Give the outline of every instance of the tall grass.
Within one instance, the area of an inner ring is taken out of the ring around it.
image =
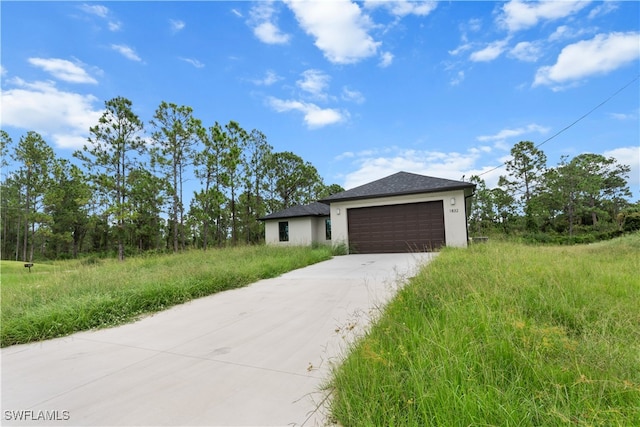
[[[344,426],[494,426],[534,425],[625,426],[640,425],[640,234],[587,246],[561,247],[536,247],[503,242],[472,246],[467,249],[447,249],[406,286],[386,308],[381,318],[334,374],[331,386],[333,390],[332,414]]]
[[[253,246],[211,250],[206,252],[194,251],[180,254],[130,258],[123,263],[113,260],[62,261],[51,264],[35,264],[31,273],[20,263],[4,261],[0,264],[2,277],[1,296],[1,346],[5,346],[56,337],[87,329],[111,326],[130,321],[143,314],[158,311],[173,305],[228,289],[240,287],[264,278],[274,277],[288,271],[330,258],[331,252],[329,247],[307,248],[280,248],[261,246]]]

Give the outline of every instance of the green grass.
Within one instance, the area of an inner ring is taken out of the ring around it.
[[[588,426],[640,426],[640,234],[629,236],[586,246],[540,247],[504,242],[491,242],[462,249],[445,249],[436,260],[420,272],[385,309],[380,319],[365,337],[356,344],[343,364],[335,370],[330,387],[332,391],[332,415],[342,426],[548,426],[565,425]]]
[[[250,246],[206,251],[192,251],[180,254],[154,256],[128,259],[123,263],[113,260],[86,259],[34,265],[30,274],[22,262],[0,261],[1,283],[1,346],[6,346],[62,336],[78,331],[111,326],[131,321],[144,314],[155,312],[186,301],[225,290],[244,286],[261,279],[275,277],[285,272],[331,258],[331,249],[327,247],[309,248],[280,248],[261,246]]]

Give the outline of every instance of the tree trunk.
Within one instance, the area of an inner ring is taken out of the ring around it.
[[[27,259],[29,226],[30,190],[29,184],[31,175],[31,171],[32,170],[28,169],[27,174],[26,196],[25,207],[25,216],[24,233],[23,240],[24,238],[23,247],[23,258],[24,262],[28,262]]]
[[[17,218],[17,226],[16,230],[17,234],[16,240],[15,259],[17,261],[19,260],[20,246],[20,234],[21,228],[20,219],[20,215],[18,215]]]
[[[210,185],[211,181],[211,174],[209,173],[206,180],[205,187],[205,201],[203,205],[203,250],[206,251],[208,245],[209,223],[209,219],[210,205],[211,205],[209,197],[210,197],[209,190]]]
[[[123,146],[121,161],[119,167],[121,167],[120,180],[118,186],[119,197],[120,205],[118,223],[118,257],[119,261],[124,261],[124,218],[125,208],[124,204],[126,199],[125,194],[125,181],[126,177],[125,166],[125,160],[126,162],[125,154],[126,152]]]
[[[32,221],[31,228],[31,244],[29,254],[29,258],[28,262],[33,262],[34,249],[35,245],[35,225]]]
[[[246,243],[249,244],[251,243],[252,232],[251,209],[251,198],[250,191],[247,191],[246,212],[246,222],[245,226],[246,234]]]
[[[74,235],[72,249],[72,253],[73,259],[77,259],[78,255],[78,242],[75,236]]]
[[[597,215],[595,211],[595,200],[592,198],[591,197],[590,203],[592,220],[592,224],[594,227],[597,223]]]
[[[124,245],[121,239],[118,242],[118,257],[119,261],[124,261]]]
[[[179,240],[178,235],[178,198],[177,194],[178,188],[177,175],[176,166],[174,162],[173,169],[173,214],[172,212],[173,220],[173,249],[174,253],[178,253],[178,244]]]
[[[235,195],[235,191],[234,187],[231,187],[231,204],[232,226],[232,241],[233,245],[236,245],[237,241],[237,229],[236,216]]]
[[[2,217],[3,223],[3,229],[1,241],[2,245],[2,247],[0,251],[0,257],[1,259],[1,255],[6,254],[7,248],[6,235],[7,237],[7,227],[8,229],[6,214]]]
[[[178,193],[179,200],[179,204],[180,226],[180,230],[181,250],[184,251],[186,246],[185,239],[186,241],[186,235],[184,227],[184,220],[183,216],[184,212],[183,203],[183,188],[182,171],[182,167],[180,167],[178,173],[179,171],[179,195]]]
[[[574,223],[573,201],[574,200],[570,199],[568,210],[569,231],[569,233],[570,238],[573,234],[573,221]]]

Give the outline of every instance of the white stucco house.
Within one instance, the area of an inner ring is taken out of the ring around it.
[[[296,206],[276,212],[261,218],[265,223],[265,240],[267,244],[284,246],[293,245],[309,245],[314,243],[331,244],[331,233],[330,210],[329,205],[320,202],[316,202],[308,205]]]
[[[384,253],[422,251],[432,251],[444,246],[465,247],[468,240],[467,221],[475,185],[468,182],[444,179],[404,172],[398,173],[328,197],[310,205],[294,207],[264,217],[267,244],[291,244],[304,245],[312,243],[345,244],[350,253]]]

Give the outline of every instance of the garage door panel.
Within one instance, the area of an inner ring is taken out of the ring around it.
[[[363,253],[378,253],[424,251],[436,250],[445,244],[444,219],[443,201],[359,208],[347,209],[350,247],[356,252]]]

